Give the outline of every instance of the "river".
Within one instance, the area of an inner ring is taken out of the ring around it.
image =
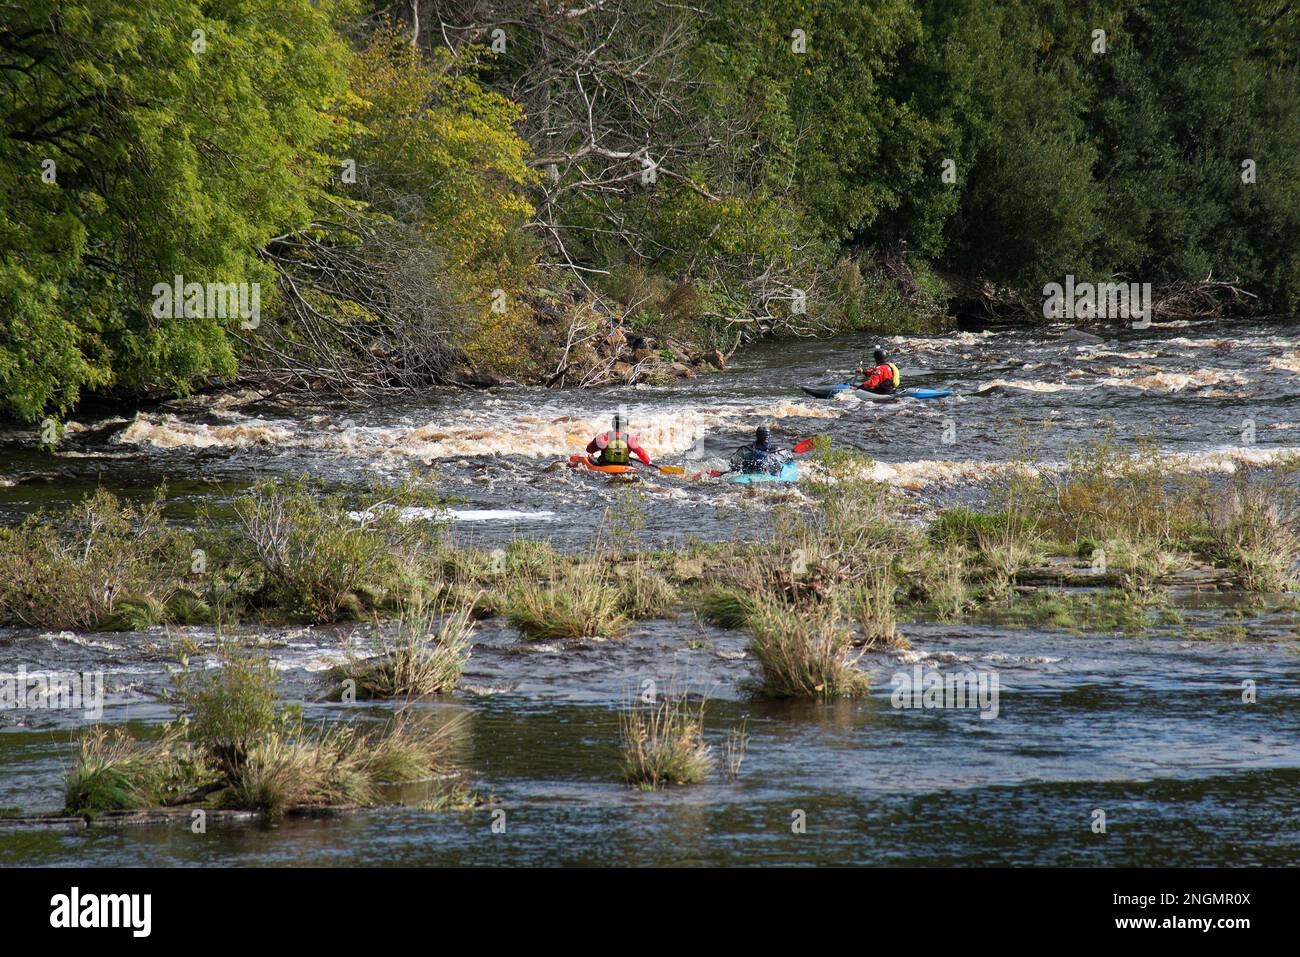
[[[484,621],[459,691],[418,706],[436,715],[467,714],[458,756],[476,793],[495,802],[463,813],[394,808],[335,820],[286,821],[275,826],[217,825],[201,836],[180,825],[78,830],[0,829],[0,864],[395,864],[1075,864],[1100,866],[1300,863],[1300,824],[1293,810],[1300,774],[1300,638],[1294,603],[1174,592],[1180,623],[1155,623],[1143,636],[914,621],[901,625],[912,649],[864,656],[874,690],[865,700],[828,703],[771,702],[746,695],[745,635],[682,619],[639,623],[623,641],[524,643],[498,618]],[[1018,456],[1048,467],[1112,427],[1123,445],[1143,435],[1190,470],[1222,475],[1238,461],[1267,462],[1300,439],[1300,323],[1158,325],[1095,344],[1071,340],[1063,328],[885,339],[908,384],[953,388],[953,399],[882,404],[808,398],[796,384],[842,381],[875,342],[860,336],[755,346],[738,353],[728,371],[657,386],[553,394],[544,390],[442,391],[389,408],[342,412],[207,396],[122,417],[77,421],[54,456],[34,450],[34,435],[11,432],[0,450],[0,522],[76,499],[97,485],[137,497],[168,481],[170,517],[183,523],[202,504],[219,516],[234,494],[264,475],[308,473],[341,485],[433,467],[442,490],[456,498],[451,533],[467,545],[544,537],[567,549],[584,543],[606,507],[634,501],[644,518],[643,543],[728,540],[760,534],[773,504],[802,494],[656,476],[628,485],[558,467],[621,407],[655,459],[696,471],[715,468],[762,422],[785,444],[822,432],[877,459],[876,476],[900,489],[919,516],[950,503],[981,500],[994,467]],[[618,707],[645,678],[682,682],[709,699],[707,734],[714,745],[743,720],[751,739],[739,779],[650,793],[630,789],[619,777]],[[170,716],[161,698],[170,657],[163,631],[85,635],[0,628],[0,670],[105,671],[109,688],[103,720],[142,730]],[[59,809],[78,713],[0,711],[0,806],[29,812]],[[308,717],[337,718],[340,706],[310,700],[314,679],[361,629],[242,626],[272,651],[289,699],[305,699]],[[1001,692],[995,721],[969,709],[902,709],[891,706],[892,677],[917,667],[997,672]],[[1204,640],[1229,622],[1242,640]],[[1256,702],[1243,702],[1244,680],[1259,689]],[[171,629],[204,640],[206,628]]]

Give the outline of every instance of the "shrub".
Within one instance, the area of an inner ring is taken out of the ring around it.
[[[1113,430],[1097,441],[1071,451],[1065,472],[1058,479],[1045,479],[1031,505],[1040,524],[1056,533],[1061,541],[1075,541],[1084,537],[1154,542],[1167,545],[1183,537],[1197,524],[1192,483],[1149,441],[1139,441],[1134,452],[1125,452],[1117,448]]]
[[[376,598],[387,594],[404,582],[411,583],[410,569],[422,562],[422,555],[432,547],[433,522],[402,522],[399,506],[412,504],[437,505],[430,489],[417,482],[390,489],[374,488],[351,510],[339,494],[326,494],[304,479],[291,481],[261,483],[235,502],[235,512],[247,550],[262,570],[266,580],[264,600],[316,621],[328,621],[363,611],[359,591]]]
[[[192,544],[188,535],[168,527],[160,511],[166,490],[160,489],[154,499],[141,507],[123,503],[107,490],[100,489],[60,515],[34,514],[16,528],[0,528],[0,621],[69,629],[96,629],[109,622],[124,601],[134,602],[131,613],[114,625],[153,624],[188,569]]]
[[[187,720],[190,739],[210,753],[223,773],[232,774],[238,771],[255,745],[268,739],[276,725],[278,699],[276,670],[267,658],[253,652],[234,649],[224,642],[216,651],[222,666],[212,669],[192,667],[190,659],[183,655],[180,669],[174,673],[174,699],[181,715]]]

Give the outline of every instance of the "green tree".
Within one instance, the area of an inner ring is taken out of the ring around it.
[[[72,2],[6,3],[0,30],[0,72],[6,87],[0,131],[0,413],[31,420],[48,411],[65,412],[84,388],[182,391],[207,377],[233,375],[236,363],[229,334],[239,317],[153,315],[154,286],[181,274],[188,283],[262,283],[269,298],[274,274],[260,261],[259,250],[273,234],[309,221],[319,158],[313,150],[330,134],[329,103],[344,92],[347,51],[330,25],[331,5],[310,0],[160,0],[146,4],[107,0]]]

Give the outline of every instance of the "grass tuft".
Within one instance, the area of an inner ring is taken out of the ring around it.
[[[618,637],[627,625],[620,604],[620,591],[611,582],[608,569],[597,561],[578,564],[553,563],[545,579],[523,578],[509,585],[505,597],[507,619],[530,640],[548,640],[565,638]]]
[[[653,790],[667,785],[699,783],[708,777],[714,766],[713,756],[703,737],[705,702],[702,698],[696,706],[683,694],[660,694],[652,704],[629,703],[620,714],[620,726],[624,776],[628,782],[645,790]]]
[[[783,603],[764,597],[757,601],[748,623],[751,634],[749,649],[760,664],[760,692],[775,697],[854,697],[864,695],[869,691],[869,677],[856,666],[860,655],[852,652],[850,631],[833,605],[808,607],[794,610]]]
[[[455,606],[444,604],[411,605],[403,608],[391,637],[384,636],[376,625],[373,643],[377,654],[367,659],[353,659],[331,670],[327,677],[334,685],[332,697],[338,697],[344,691],[344,683],[350,681],[358,699],[413,697],[437,694],[453,690],[459,681],[470,654],[471,639],[475,626],[472,602]]]

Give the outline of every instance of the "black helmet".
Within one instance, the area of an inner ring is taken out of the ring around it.
[[[756,429],[755,440],[755,445],[761,447],[766,446],[771,431],[767,425],[761,425]]]
[[[613,431],[617,433],[623,431],[624,425],[621,413],[616,412],[613,417]]]
[[[878,363],[884,363],[887,357],[885,352],[882,347],[877,347],[874,349],[873,356],[874,360]]]

